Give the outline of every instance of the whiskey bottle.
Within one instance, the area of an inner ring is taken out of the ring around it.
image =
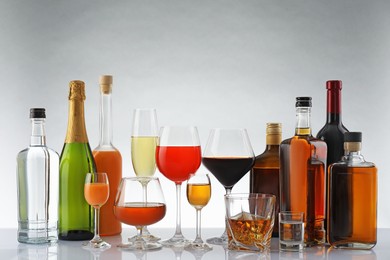
[[[279,188],[279,146],[282,139],[282,123],[267,123],[266,130],[266,147],[264,152],[256,157],[255,163],[250,173],[250,193],[261,193],[272,194],[276,196],[275,213],[275,223],[272,235],[274,238],[279,236],[278,224],[279,202],[280,193]]]
[[[361,154],[361,146],[362,136],[361,132],[348,132],[344,134],[344,143],[345,155],[342,160],[329,166],[329,187],[328,191],[329,195],[328,214],[328,232],[327,237],[330,245],[337,248],[370,249],[375,246],[377,239],[377,168],[372,162],[366,162]]]
[[[304,213],[305,233],[304,237],[305,245],[310,246],[325,243],[325,237],[324,223],[325,215],[325,203],[326,163],[327,147],[325,142],[313,137],[311,129],[311,97],[296,97],[296,127],[294,136],[281,142],[280,147],[280,211],[295,211]]]

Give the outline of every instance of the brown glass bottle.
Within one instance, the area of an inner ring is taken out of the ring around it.
[[[327,148],[326,143],[313,137],[311,132],[310,121],[311,97],[297,97],[296,107],[297,113],[297,117],[295,135],[291,138],[284,140],[280,145],[280,211],[296,211],[304,213],[305,233],[304,239],[307,246],[325,243],[325,232],[324,228],[325,210],[325,188],[326,172],[325,174]]]
[[[279,237],[278,221],[279,205],[279,193],[280,195],[279,187],[279,145],[282,139],[281,123],[267,123],[266,134],[266,148],[264,152],[256,157],[255,164],[252,169],[250,173],[250,193],[261,193],[272,194],[276,196],[275,215],[275,224],[273,230],[272,237]]]
[[[362,136],[360,132],[344,133],[344,145],[345,155],[340,162],[329,165],[329,186],[328,191],[329,195],[328,214],[328,233],[327,237],[330,245],[336,248],[370,249],[375,246],[377,239],[377,169],[373,163],[366,162],[360,153]],[[347,200],[339,198],[351,198]]]

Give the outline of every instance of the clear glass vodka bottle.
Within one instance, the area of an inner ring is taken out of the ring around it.
[[[46,146],[45,127],[44,128],[46,115],[44,108],[31,108],[30,115],[32,126],[32,130],[30,146],[17,154],[17,183],[18,205],[18,225],[17,238],[19,242],[36,244],[40,243],[57,242],[58,202],[58,187],[59,165],[59,155],[53,150]]]

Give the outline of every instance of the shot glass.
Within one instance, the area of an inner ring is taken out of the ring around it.
[[[275,206],[276,196],[269,194],[250,193],[234,194],[234,193],[225,195],[225,199],[227,222],[228,248],[230,250],[239,250],[257,252],[270,252],[271,240],[275,216]]]
[[[304,214],[303,212],[279,212],[279,249],[282,251],[294,251],[299,252],[303,250],[304,246]]]

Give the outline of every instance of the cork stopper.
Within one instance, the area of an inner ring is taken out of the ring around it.
[[[85,84],[83,81],[77,80],[73,80],[75,81],[70,81],[69,86],[70,91],[69,92],[69,100],[84,100],[86,99],[85,92]]]
[[[344,150],[352,152],[356,152],[361,151],[362,133],[360,132],[346,132],[344,135]]]
[[[99,81],[101,92],[104,94],[110,94],[112,91],[112,87],[113,79],[112,75],[102,75],[101,77],[100,75]]]
[[[266,132],[266,141],[267,145],[279,145],[281,141],[282,137],[282,124],[280,123],[267,123]]]

